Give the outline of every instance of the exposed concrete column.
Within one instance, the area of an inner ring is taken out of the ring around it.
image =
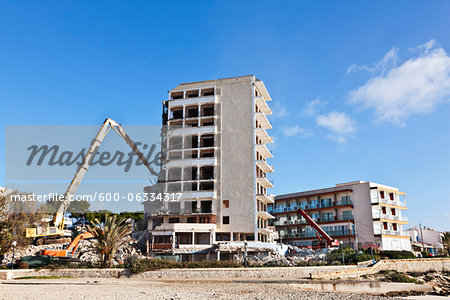
[[[176,245],[176,236],[175,232],[176,231],[172,232],[172,248],[175,249]]]
[[[195,239],[195,233],[193,230],[192,235],[192,239],[191,244],[194,245]]]

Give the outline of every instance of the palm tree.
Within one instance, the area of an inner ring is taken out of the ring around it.
[[[442,234],[441,240],[443,245],[446,249],[447,251],[447,255],[450,255],[450,232],[448,231]]]
[[[88,229],[93,235],[97,240],[97,241],[94,245],[95,250],[97,251],[100,257],[100,260],[102,267],[106,268],[111,266],[113,257],[114,257],[117,250],[126,243],[126,237],[131,234],[132,229],[131,225],[124,219],[118,220],[117,216],[113,216],[105,215],[105,221],[102,228],[100,220],[96,219],[94,223],[95,227],[88,226]]]

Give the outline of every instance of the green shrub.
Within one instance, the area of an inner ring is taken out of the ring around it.
[[[415,258],[414,254],[412,252],[406,251],[381,251],[380,254],[381,257],[386,257],[390,259],[410,259]]]
[[[242,267],[240,264],[229,261],[211,261],[187,262],[183,263],[165,259],[138,259],[131,262],[128,267],[131,273],[138,273],[163,269],[184,268],[237,268]]]
[[[419,282],[414,278],[410,277],[403,273],[399,272],[393,272],[387,275],[387,279],[392,282],[407,283],[413,283],[418,284]]]

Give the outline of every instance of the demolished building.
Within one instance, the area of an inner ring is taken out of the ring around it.
[[[271,98],[262,81],[252,76],[238,77],[180,84],[169,92],[169,100],[163,102],[163,125],[167,125],[167,134],[162,140],[167,159],[161,182],[154,186],[146,188],[146,192],[152,194],[166,193],[170,195],[179,194],[178,201],[144,201],[144,209],[148,222],[149,239],[148,250],[154,255],[179,255],[183,260],[220,259],[219,243],[248,241],[273,244],[276,237],[274,228],[269,226],[269,220],[273,218],[267,211],[267,205],[274,202],[274,197],[267,192],[273,185],[268,176],[273,170],[266,160],[273,156],[265,145],[273,141],[266,131],[272,127],[266,116],[272,113],[267,103]]]

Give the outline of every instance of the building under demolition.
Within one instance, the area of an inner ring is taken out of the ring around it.
[[[269,226],[269,220],[275,218],[267,212],[268,204],[273,203],[274,199],[267,191],[273,187],[268,175],[273,171],[273,167],[266,161],[273,156],[265,144],[274,141],[266,131],[272,127],[266,116],[272,113],[267,103],[271,98],[262,81],[252,76],[239,77],[188,83],[183,83],[169,91],[169,99],[163,102],[163,123],[167,130],[162,139],[162,146],[167,158],[159,183],[145,190],[150,193],[182,193],[177,201],[145,201],[144,208],[148,221],[149,240],[148,245],[149,251],[156,255],[178,255],[183,259],[220,259],[221,248],[230,250],[223,253],[221,259],[228,259],[232,248],[223,245],[233,242],[234,247],[247,241],[257,248],[272,244],[276,238],[274,228]]]

